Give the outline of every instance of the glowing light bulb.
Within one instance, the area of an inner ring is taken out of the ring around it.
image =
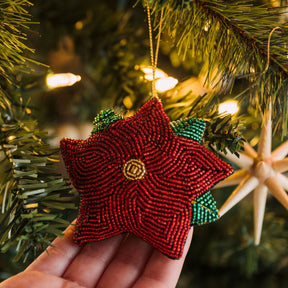
[[[126,96],[125,98],[124,96],[123,103],[124,105],[127,109],[131,109],[133,107],[133,103],[130,96]]]
[[[168,77],[168,76],[165,72],[160,69],[156,68],[155,73],[155,77],[156,83],[155,81],[156,90],[161,93],[169,90],[173,88],[177,85],[178,81],[178,80],[172,77]],[[145,75],[144,77],[146,80],[153,81],[153,71],[152,67],[141,67],[141,69],[144,73]]]
[[[169,90],[173,88],[177,85],[178,81],[178,80],[172,77],[165,77],[167,78],[158,79],[155,84],[157,92],[164,92]]]
[[[204,30],[207,32],[209,30],[210,26],[209,22],[206,22],[205,27],[204,25]]]
[[[49,88],[52,89],[58,88],[61,87],[71,86],[80,81],[81,80],[81,76],[70,73],[61,73],[57,74],[53,74],[47,75],[46,79],[46,83]]]
[[[77,21],[75,24],[75,28],[78,30],[82,30],[84,25],[85,24],[81,21]]]
[[[144,78],[147,80],[152,81],[153,79],[153,69],[150,67],[142,67],[141,69],[145,74]],[[160,69],[156,68],[155,73],[155,79],[159,79],[168,77],[168,76],[165,72]]]
[[[226,101],[220,104],[218,109],[219,113],[219,114],[226,113],[233,115],[237,113],[239,111],[239,107],[237,101],[233,100],[228,100],[230,101]]]

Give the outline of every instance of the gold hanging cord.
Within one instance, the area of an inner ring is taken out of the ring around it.
[[[151,63],[153,76],[152,83],[152,97],[158,98],[156,88],[156,81],[155,77],[158,59],[159,50],[161,33],[162,28],[163,16],[163,8],[161,9],[160,20],[159,24],[157,41],[156,46],[155,55],[154,57],[153,40],[152,27],[151,20],[151,16],[150,9],[148,1],[146,1],[147,13],[148,21],[149,35],[150,45],[150,49]]]
[[[264,70],[261,74],[262,74],[266,73],[269,67],[270,63],[270,44],[272,35],[275,30],[280,29],[282,28],[280,27],[278,27],[278,26],[274,28],[270,31],[268,39],[267,50],[267,61],[266,66]]]
[[[250,76],[254,76],[256,77],[255,79],[259,78],[261,76],[267,72],[269,68],[270,64],[270,45],[272,34],[273,34],[275,30],[280,29],[282,28],[278,26],[274,28],[270,31],[268,38],[267,47],[267,60],[266,65],[263,71],[262,72],[258,72],[252,73],[241,75],[236,75],[237,78],[242,78]]]

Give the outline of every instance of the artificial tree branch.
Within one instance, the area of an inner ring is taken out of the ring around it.
[[[21,71],[27,58],[22,54],[26,51],[34,51],[22,42],[27,38],[22,29],[28,29],[27,25],[31,23],[29,14],[25,8],[32,3],[25,0],[1,1],[0,6],[0,129],[0,204],[1,208],[0,217],[0,252],[5,252],[12,247],[16,247],[16,260],[23,256],[24,261],[30,255],[35,255],[47,247],[56,236],[61,234],[61,230],[69,223],[62,219],[61,212],[67,208],[74,208],[74,203],[65,197],[70,195],[70,183],[57,174],[55,163],[59,157],[57,150],[51,148],[47,143],[45,133],[39,129],[37,122],[26,108],[23,102],[21,95],[16,89],[17,85],[15,79],[16,71]]]
[[[275,127],[282,131],[282,135],[286,135],[288,114],[287,103],[288,60],[287,55],[288,31],[285,23],[281,24],[280,19],[283,14],[283,8],[273,8],[266,6],[260,6],[251,1],[221,1],[211,0],[207,1],[201,0],[188,1],[172,0],[168,1],[162,0],[154,0],[152,6],[156,16],[164,7],[163,28],[167,36],[173,39],[180,55],[185,58],[188,53],[193,57],[202,58],[206,71],[207,83],[217,83],[225,86],[238,78],[248,78],[250,85],[243,94],[250,98],[251,103],[259,111],[266,105],[267,99],[271,96],[274,109]],[[270,42],[270,50],[267,49],[269,34],[278,25],[281,29],[274,32]],[[265,69],[268,57],[270,63],[268,69]],[[229,92],[224,90],[224,95]]]

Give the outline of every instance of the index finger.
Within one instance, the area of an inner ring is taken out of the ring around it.
[[[80,247],[76,245],[73,241],[73,236],[75,228],[73,222],[64,232],[63,238],[58,237],[53,241],[51,246],[38,257],[25,271],[38,271],[57,276],[62,276],[68,266],[81,249]]]

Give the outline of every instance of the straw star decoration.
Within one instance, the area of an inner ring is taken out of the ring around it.
[[[232,175],[214,187],[217,188],[239,184],[237,187],[219,210],[220,217],[222,216],[236,204],[240,201],[247,195],[253,191],[254,217],[254,242],[257,246],[260,242],[266,203],[267,193],[269,192],[288,210],[288,196],[286,192],[288,189],[288,178],[281,173],[288,171],[288,158],[284,158],[288,153],[288,140],[282,144],[275,150],[271,153],[272,132],[271,109],[268,109],[264,115],[264,122],[261,131],[257,152],[247,143],[244,144],[244,152],[240,154],[239,158],[229,152],[224,156],[242,169],[238,170]]]
[[[172,258],[180,258],[183,252],[183,248],[191,225],[202,224],[215,220],[218,216],[214,200],[208,190],[216,183],[231,174],[232,168],[199,143],[205,127],[204,121],[195,119],[179,120],[172,123],[164,112],[161,101],[156,98],[151,98],[134,116],[123,119],[111,110],[104,111],[95,118],[94,128],[91,136],[85,140],[63,139],[61,143],[62,155],[72,183],[81,195],[80,209],[74,239],[79,246],[87,242],[105,239],[124,232],[131,232],[152,245],[166,255]]]

